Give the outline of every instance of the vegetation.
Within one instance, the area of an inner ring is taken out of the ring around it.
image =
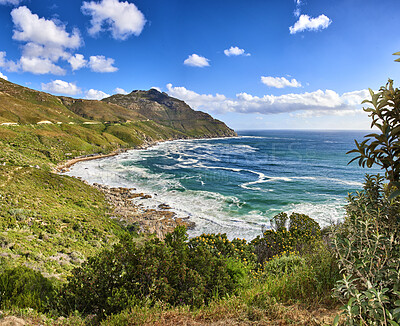
[[[391,80],[376,94],[371,92],[373,108],[366,109],[379,131],[366,136],[366,141],[356,143],[355,152],[360,165],[369,167],[375,164],[382,167],[385,176],[366,175],[363,191],[349,195],[344,222],[324,230],[311,218],[302,214],[279,214],[271,220],[272,227],[250,242],[243,239],[229,240],[225,234],[205,234],[188,240],[184,227],[178,227],[163,240],[152,237],[140,237],[129,228],[110,219],[108,206],[102,194],[79,180],[51,173],[52,167],[70,157],[139,146],[149,141],[198,135],[209,135],[204,126],[191,130],[186,123],[177,128],[177,120],[164,121],[163,113],[170,104],[163,94],[156,92],[134,92],[127,97],[117,96],[109,100],[121,102],[112,104],[56,98],[50,95],[3,83],[16,100],[46,107],[49,111],[60,107],[58,119],[75,124],[26,124],[0,126],[0,228],[0,254],[3,258],[0,270],[0,308],[10,314],[22,316],[33,325],[152,325],[201,324],[320,325],[333,323],[347,325],[400,325],[400,237],[399,154],[400,90],[394,88]],[[147,105],[154,100],[161,107],[159,115],[148,121],[140,111],[132,112],[132,107],[141,101]],[[116,116],[113,106],[126,108],[120,114],[129,116],[136,121],[121,121],[128,116]],[[14,119],[19,113],[15,110],[8,116],[0,112],[1,119]],[[334,320],[340,300],[344,304],[341,315]],[[83,124],[86,119],[100,119],[94,124]],[[317,313],[324,309],[326,313],[313,317],[311,311]],[[28,121],[33,116],[23,115],[20,121]],[[178,111],[187,109],[178,103]]]
[[[362,192],[349,196],[346,217],[344,223],[339,226],[333,237],[337,256],[344,278],[335,286],[335,294],[345,302],[343,310],[347,325],[391,325],[395,326],[400,324],[400,276],[398,268],[400,264],[400,216],[399,187],[400,169],[399,165],[400,105],[400,89],[393,89],[393,81],[389,80],[388,84],[375,94],[371,91],[372,100],[367,102],[372,104],[374,108],[365,109],[370,115],[373,120],[372,125],[378,128],[380,132],[367,135],[367,139],[360,143],[356,142],[357,148],[351,152],[359,154],[356,158],[361,166],[371,167],[375,163],[385,171],[385,177],[389,184],[383,184],[384,178],[378,175],[374,176],[367,175]]]

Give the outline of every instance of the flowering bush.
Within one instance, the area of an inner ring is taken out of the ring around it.
[[[210,244],[202,243],[201,237],[187,241],[186,229],[178,226],[174,231],[166,236],[165,241],[161,241],[155,238],[147,241],[141,246],[137,245],[129,238],[124,239],[110,251],[105,251],[89,260],[80,267],[75,269],[60,293],[59,309],[66,314],[76,310],[85,314],[94,314],[101,316],[119,312],[133,304],[150,303],[160,301],[173,305],[181,305],[198,306],[208,303],[213,297],[233,293],[243,282],[247,275],[245,264],[240,260],[234,260],[234,249],[231,256],[227,251],[234,248],[232,244],[222,245],[227,241],[226,236],[205,236]]]
[[[297,254],[301,254],[319,244],[321,240],[321,232],[319,224],[305,214],[292,213],[289,218],[286,213],[280,213],[273,218],[272,223],[275,228],[267,230],[264,232],[262,237],[259,236],[251,242],[254,247],[255,252],[257,256],[257,262],[262,265],[267,261],[284,255]]]

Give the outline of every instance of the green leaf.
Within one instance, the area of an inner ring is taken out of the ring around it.
[[[399,189],[394,191],[393,191],[388,198],[390,200],[391,200],[399,196],[400,195],[400,191]]]
[[[337,326],[339,324],[339,320],[340,316],[338,315],[336,315],[333,322],[332,326]]]

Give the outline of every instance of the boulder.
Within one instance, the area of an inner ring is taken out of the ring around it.
[[[15,317],[16,316],[9,316],[2,319],[0,319],[0,326],[22,326],[27,325],[25,321],[23,319]]]

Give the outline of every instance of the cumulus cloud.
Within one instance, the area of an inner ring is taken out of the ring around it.
[[[209,62],[210,60],[204,57],[200,56],[196,54],[191,54],[193,55],[189,55],[187,59],[184,62],[185,65],[196,67],[202,67],[209,66]]]
[[[300,82],[293,78],[294,79],[289,80],[284,77],[278,77],[262,76],[261,78],[261,82],[266,85],[270,87],[280,88],[289,87],[300,87],[302,86]]]
[[[117,0],[103,0],[99,2],[94,1],[84,2],[81,8],[83,14],[91,16],[91,26],[88,33],[94,36],[105,29],[111,31],[113,38],[124,40],[133,34],[137,36],[141,33],[144,27],[146,20],[143,14],[133,3],[125,2],[121,2]]]
[[[17,63],[11,60],[7,60],[6,57],[6,52],[2,51],[0,51],[0,67],[1,67],[7,70],[7,71],[14,72],[18,71],[19,67],[19,63]]]
[[[70,56],[66,53],[66,49],[75,49],[81,46],[82,42],[78,29],[73,29],[72,33],[68,33],[65,26],[52,20],[48,20],[32,13],[25,5],[12,10],[11,14],[14,25],[13,39],[19,41],[26,43],[23,50],[24,57],[36,57],[49,58],[55,61],[60,57],[65,58]]]
[[[302,14],[299,18],[298,20],[293,26],[289,27],[290,33],[291,34],[293,34],[307,30],[313,31],[317,31],[322,29],[326,29],[332,22],[333,21],[326,16],[322,14],[316,18],[312,18],[308,15]]]
[[[17,5],[22,1],[20,0],[0,0],[0,5],[6,5],[8,4],[13,5]]]
[[[128,92],[121,88],[115,88],[114,93],[118,94],[122,94],[124,95],[128,94]]]
[[[245,56],[249,56],[251,55],[250,53],[246,53],[245,50],[240,48],[236,46],[235,47],[231,46],[229,49],[225,49],[224,52],[225,55],[228,56],[237,56],[241,55]]]
[[[88,64],[92,71],[97,72],[106,73],[110,72],[114,72],[118,70],[118,68],[114,66],[113,65],[115,61],[114,59],[110,58],[105,58],[105,56],[99,55],[97,56],[90,56],[90,59]]]
[[[75,55],[69,58],[68,61],[70,64],[73,71],[78,70],[86,66],[87,66],[88,61],[83,58],[85,57],[81,54],[75,54]]]
[[[0,72],[0,78],[7,80],[8,80],[8,77],[3,74]]]
[[[102,91],[93,89],[89,89],[91,90],[86,91],[85,96],[86,94],[85,99],[96,100],[100,100],[104,98],[109,97],[110,95]]]
[[[65,70],[58,66],[54,64],[51,60],[46,58],[30,57],[26,57],[22,56],[19,62],[19,66],[22,70],[26,72],[30,72],[34,74],[48,74],[61,75],[65,75]]]
[[[282,113],[288,113],[302,111],[309,112],[310,115],[317,114],[334,115],[347,114],[356,110],[361,111],[360,105],[363,100],[370,97],[368,90],[363,90],[345,93],[341,95],[331,90],[308,92],[297,94],[286,94],[278,96],[270,95],[265,95],[260,97],[245,93],[236,94],[236,98],[228,98],[221,94],[212,95],[210,94],[199,94],[184,87],[175,87],[171,84],[167,84],[168,95],[182,99],[195,109],[205,110],[209,112],[220,113],[234,112],[243,113],[275,114]]]
[[[66,31],[66,26],[57,21],[41,18],[37,15],[32,13],[25,5],[11,10],[11,16],[14,24],[13,37],[14,40],[22,42],[22,56],[18,62],[9,61],[5,60],[5,55],[2,57],[3,61],[0,65],[3,65],[7,70],[12,71],[20,70],[37,74],[46,74],[65,75],[65,70],[56,64],[59,59],[68,60],[71,56],[70,52],[80,47],[83,43],[78,29],[73,29],[71,33]]]
[[[81,88],[77,87],[75,83],[70,83],[65,81],[59,80],[55,80],[48,83],[42,83],[41,86],[42,90],[50,92],[59,94],[76,95],[80,93],[81,93]]]

